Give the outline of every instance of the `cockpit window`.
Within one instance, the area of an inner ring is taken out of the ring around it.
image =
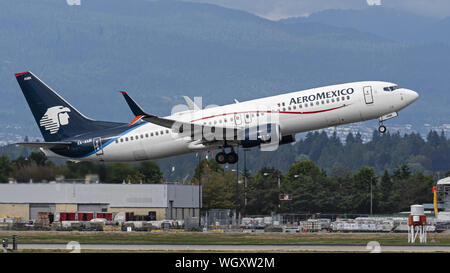
[[[391,92],[395,90],[401,88],[397,85],[393,86],[385,87],[382,89],[387,92]]]

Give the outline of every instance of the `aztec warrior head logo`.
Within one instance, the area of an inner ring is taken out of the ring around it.
[[[46,127],[45,128],[45,130],[49,130],[50,134],[54,134],[58,132],[59,131],[59,127],[63,125],[67,125],[69,122],[69,117],[68,112],[70,112],[70,109],[66,107],[60,106],[53,106],[55,107],[48,108],[46,112],[40,121],[40,126]]]

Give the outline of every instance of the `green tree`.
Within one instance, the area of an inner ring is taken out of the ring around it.
[[[11,163],[6,155],[2,155],[0,158],[0,183],[7,183],[8,181],[8,179],[12,171],[12,168]]]
[[[329,204],[332,203],[335,196],[329,194],[329,190],[333,187],[329,182],[328,184],[324,173],[311,161],[303,161],[292,164],[282,183],[282,191],[285,193],[291,193],[294,200],[282,203],[282,210],[286,212],[290,211],[298,213],[302,212],[309,213],[317,212],[321,211],[325,212],[330,210]]]
[[[43,153],[39,151],[40,152],[32,152],[29,157],[29,161],[30,160],[34,162],[39,166],[45,166],[46,164],[47,158]]]
[[[264,167],[253,176],[248,179],[248,199],[247,214],[264,214],[266,215],[272,212],[278,212],[279,199],[278,178],[282,176],[281,172],[272,167]]]
[[[202,208],[207,209],[232,209],[236,208],[234,185],[235,177],[233,173],[229,171],[225,171],[214,159],[207,160],[203,159],[197,167],[194,173],[194,176],[191,182],[193,184],[198,184],[200,179],[202,187]]]
[[[129,183],[136,183],[136,179],[137,179],[141,178],[138,176],[139,172],[136,167],[130,164],[124,163],[111,163],[109,164],[105,164],[106,170],[106,181],[113,183],[123,183],[121,182],[125,181],[125,183],[131,182]]]
[[[162,180],[163,176],[162,172],[160,170],[159,166],[153,161],[143,161],[145,162],[141,162],[138,168],[138,171],[142,174],[143,182],[146,183],[158,183]]]
[[[375,198],[375,193],[374,189],[376,189],[377,185],[377,177],[373,169],[369,167],[362,167],[353,177],[353,189],[354,187],[353,204],[356,213],[365,213],[370,214],[371,190],[371,183],[372,185],[372,191],[373,209],[376,205],[375,202],[377,202],[379,198]]]
[[[391,201],[392,189],[392,185],[393,183],[391,177],[387,171],[385,171],[383,175],[379,184],[379,197],[380,199],[378,203],[378,208],[380,213],[388,213],[393,212],[393,204],[389,201]]]

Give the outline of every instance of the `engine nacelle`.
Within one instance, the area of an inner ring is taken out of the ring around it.
[[[296,141],[296,139],[295,135],[284,135],[286,136],[282,136],[279,142],[279,145],[287,144],[292,143]]]
[[[274,142],[278,143],[279,139],[280,139],[279,135],[279,128],[278,124],[272,124],[268,124],[260,125],[253,127],[248,128],[244,130],[243,135],[241,139],[241,145],[245,148],[260,146],[262,144],[268,144]]]

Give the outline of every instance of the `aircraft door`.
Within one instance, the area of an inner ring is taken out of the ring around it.
[[[374,100],[373,99],[373,95],[371,86],[367,86],[363,87],[363,90],[365,102],[367,104],[373,104]]]
[[[103,155],[103,148],[101,140],[101,138],[99,137],[95,138],[94,137],[93,142],[94,150],[97,156]]]

